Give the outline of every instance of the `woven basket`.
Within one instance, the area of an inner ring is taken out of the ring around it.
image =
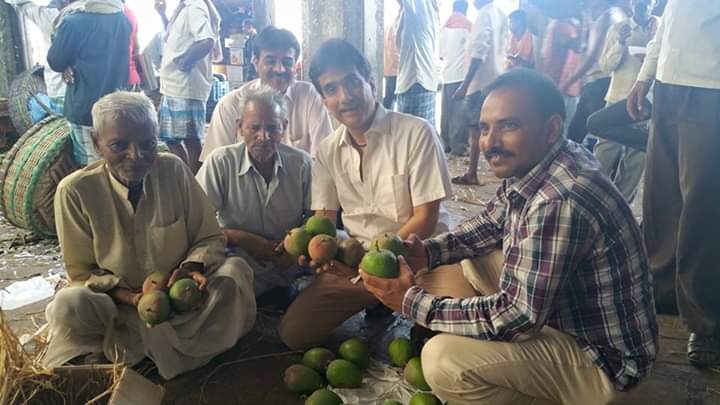
[[[55,226],[53,204],[56,187],[62,178],[79,168],[73,157],[72,151],[71,130],[67,121],[61,116],[53,115],[42,120],[28,130],[16,143],[7,154],[0,167],[0,208],[8,222],[18,227],[28,229],[42,236],[51,237],[55,235]]]
[[[43,76],[43,66],[37,65],[20,74],[11,83],[9,94],[9,111],[12,122],[18,134],[23,134],[33,125],[28,106],[28,102],[31,97],[39,93],[46,93],[46,88]]]

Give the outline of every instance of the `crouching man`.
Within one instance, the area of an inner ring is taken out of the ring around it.
[[[622,195],[602,173],[596,159],[582,147],[562,137],[564,113],[563,97],[549,78],[524,68],[505,73],[489,86],[480,117],[480,147],[496,176],[504,179],[495,196],[478,215],[451,232],[423,241],[410,237],[407,261],[402,261],[399,279],[379,279],[362,272],[365,287],[387,305],[420,325],[441,333],[428,341],[422,351],[423,372],[429,384],[441,399],[460,403],[487,404],[605,404],[637,385],[648,373],[656,357],[658,334],[647,258],[638,225]],[[425,274],[450,268],[462,274],[475,293],[472,297],[415,286]]]
[[[246,90],[237,104],[236,130],[244,142],[215,149],[204,162],[196,177],[217,211],[218,220],[228,241],[229,250],[234,254],[245,258],[255,272],[255,292],[258,296],[272,288],[288,286],[299,271],[295,259],[278,247],[288,230],[302,225],[304,215],[310,211],[311,163],[309,153],[281,143],[288,126],[288,110],[282,95],[268,85]]]
[[[92,137],[95,149],[103,159],[75,172],[60,182],[55,198],[56,226],[65,264],[71,285],[60,291],[45,310],[51,334],[48,350],[42,362],[51,368],[86,355],[104,355],[113,362],[135,364],[147,356],[155,363],[161,376],[167,379],[205,364],[218,354],[232,347],[253,326],[256,309],[253,290],[253,274],[246,262],[239,258],[224,259],[225,240],[216,220],[214,209],[186,166],[174,155],[156,153],[158,126],[155,109],[149,99],[139,93],[115,92],[102,98],[92,107],[93,125]],[[195,310],[177,315],[149,329],[138,315],[137,305],[142,295],[140,289],[146,276],[155,270],[170,275],[170,282],[183,277],[191,277],[205,293],[205,301]]]

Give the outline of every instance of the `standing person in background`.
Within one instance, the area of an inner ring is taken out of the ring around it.
[[[604,99],[610,85],[610,74],[602,70],[599,65],[600,56],[604,48],[608,30],[612,25],[627,19],[627,15],[623,9],[615,5],[619,0],[590,0],[586,11],[596,17],[590,24],[583,24],[582,29],[588,31],[587,48],[584,53],[584,60],[576,70],[571,74],[569,78],[560,84],[560,89],[564,94],[577,80],[582,80],[583,84],[577,108],[568,128],[568,138],[579,143],[583,142],[587,133],[586,123],[589,116],[604,107],[605,103]],[[587,35],[581,32],[581,36]]]
[[[475,23],[473,25],[467,50],[466,59],[468,63],[468,68],[463,82],[453,96],[458,99],[464,99],[464,118],[465,124],[468,129],[470,149],[470,159],[467,172],[452,179],[453,184],[468,185],[478,185],[477,171],[480,152],[479,146],[480,130],[478,124],[478,119],[485,96],[483,90],[485,86],[493,81],[503,72],[505,57],[508,27],[507,16],[490,0],[475,0],[474,5],[478,12]]]
[[[385,82],[384,89],[383,105],[386,109],[393,110],[396,99],[396,88],[398,69],[399,52],[397,46],[397,38],[396,36],[402,12],[402,1],[398,0],[400,7],[400,11],[393,22],[385,30],[383,54],[384,56],[384,69],[383,73]]]
[[[5,0],[5,2],[14,6],[19,15],[27,19],[37,26],[40,30],[44,44],[49,48],[51,43],[51,34],[53,31],[53,22],[60,13],[60,10],[68,4],[68,0],[53,0],[46,6],[40,6],[28,0]],[[63,110],[66,86],[63,80],[62,73],[53,71],[45,58],[43,62],[44,69],[43,74],[47,92],[50,102],[48,107],[54,112],[59,114],[63,114]]]
[[[439,9],[438,0],[401,0],[401,16],[397,36],[397,43],[399,47],[399,60],[403,62],[398,65],[396,92],[398,99],[398,111],[426,119],[433,127],[435,123],[435,112],[437,81],[434,62],[437,54],[436,50],[439,27]]]
[[[720,118],[718,111],[720,101],[720,2],[713,0],[669,0],[653,40],[649,44],[643,65],[627,100],[627,110],[631,117],[639,119],[648,112],[644,100],[655,80],[652,114],[652,131],[647,149],[645,184],[643,200],[644,237],[654,278],[654,288],[658,312],[669,311],[677,299],[677,307],[690,333],[687,356],[691,364],[701,367],[720,365],[720,258],[720,217],[717,212],[720,205],[720,182],[718,159],[720,151]]]
[[[543,61],[542,69],[553,81],[561,89],[564,99],[567,117],[571,117],[574,115],[580,90],[580,83],[577,81],[566,86],[560,86],[564,81],[570,78],[581,61],[581,57],[578,53],[580,46],[579,34],[580,28],[580,20],[571,16],[551,21],[548,25],[542,51]],[[563,129],[567,130],[570,120],[565,120]]]
[[[217,44],[220,25],[220,17],[210,0],[181,0],[169,21],[167,27],[167,36],[160,73],[160,90],[162,98],[159,110],[160,124],[160,137],[168,146],[171,152],[179,157],[195,172],[199,167],[199,159],[205,123],[206,104],[212,85],[211,54],[218,55],[214,48]]]
[[[93,146],[91,134],[92,124],[91,108],[104,95],[126,88],[128,84],[129,60],[129,46],[131,27],[123,12],[123,3],[119,0],[97,0],[92,2],[77,2],[63,9],[61,13],[55,20],[56,30],[47,55],[48,64],[55,72],[63,72],[67,84],[64,109],[64,115],[72,128],[73,156],[79,165],[84,166],[100,158]]]
[[[129,71],[128,88],[132,91],[139,91],[141,83],[140,69],[142,65],[140,61],[138,39],[138,24],[137,19],[133,11],[125,4],[123,6],[123,12],[131,26],[131,33],[129,47]],[[127,2],[123,0],[123,4]]]
[[[508,16],[509,20],[510,39],[509,39],[507,55],[505,65],[506,69],[510,69],[516,67],[535,68],[534,46],[532,33],[528,30],[527,15],[523,10],[515,10]]]
[[[652,16],[655,0],[633,0],[633,16],[630,20],[617,23],[610,28],[604,50],[600,59],[600,67],[607,72],[611,72],[611,83],[605,99],[607,107],[591,115],[587,122],[589,131],[600,138],[594,148],[594,154],[604,170],[615,184],[629,203],[633,201],[644,170],[645,158],[644,149],[635,149],[605,138],[603,135],[620,127],[624,129],[624,133],[645,132],[632,127],[636,124],[627,114],[625,100],[633,85],[642,65],[643,56],[630,54],[629,47],[645,47],[654,35],[657,27],[657,17]]]
[[[466,130],[462,122],[462,100],[454,99],[453,96],[462,83],[465,76],[465,53],[472,23],[467,17],[468,2],[464,0],[456,0],[453,4],[453,12],[440,30],[440,58],[444,63],[442,74],[442,86],[441,135],[446,153],[451,152],[458,154],[464,153],[466,143],[465,136],[458,133]]]
[[[243,52],[243,81],[252,81],[258,77],[256,69],[252,61],[253,50],[256,36],[257,36],[257,31],[255,26],[251,19],[246,19],[242,21],[242,31],[245,36],[245,40]]]

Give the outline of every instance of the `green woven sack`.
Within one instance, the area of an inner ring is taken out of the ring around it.
[[[62,116],[52,115],[39,122],[22,135],[5,157],[0,166],[0,208],[8,222],[18,227],[30,230],[42,236],[51,237],[56,235],[53,205],[55,190],[61,179],[79,168],[73,157],[72,151],[71,130],[67,121]]]
[[[11,120],[18,134],[23,134],[33,125],[32,122],[28,105],[30,98],[41,93],[46,93],[46,87],[43,76],[43,66],[37,65],[19,74],[11,83],[9,94],[9,111]]]

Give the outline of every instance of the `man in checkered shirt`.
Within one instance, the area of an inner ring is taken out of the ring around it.
[[[361,272],[365,287],[383,303],[425,328],[442,333],[427,341],[422,352],[423,371],[430,386],[441,399],[460,403],[525,404],[604,404],[621,397],[645,378],[656,358],[658,336],[648,264],[639,228],[629,207],[586,149],[562,137],[564,114],[563,97],[548,77],[530,70],[517,69],[503,75],[487,87],[480,119],[480,147],[495,174],[504,180],[496,194],[479,214],[453,231],[424,241],[412,236],[406,241],[408,256],[400,260],[400,276],[395,279],[380,279]],[[453,266],[469,282],[465,291],[435,291],[414,285],[439,266]]]

